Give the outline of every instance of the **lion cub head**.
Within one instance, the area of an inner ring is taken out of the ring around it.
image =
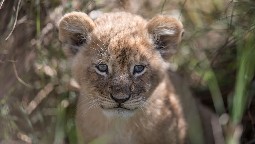
[[[176,19],[164,16],[157,16],[148,21],[138,16],[123,12],[105,14],[93,21],[85,13],[79,12],[73,12],[63,16],[59,24],[59,39],[64,45],[65,50],[72,60],[72,73],[74,77],[80,85],[80,103],[88,106],[100,109],[106,114],[117,115],[125,115],[132,114],[144,105],[165,75],[167,67],[167,60],[175,51],[177,46],[180,41],[183,30],[182,24]]]

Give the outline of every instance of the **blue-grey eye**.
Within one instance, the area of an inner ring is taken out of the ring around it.
[[[143,65],[135,65],[133,70],[133,74],[137,74],[141,73],[145,70],[145,66]]]
[[[108,73],[108,66],[105,64],[98,64],[96,67],[98,70],[99,71],[103,73]]]

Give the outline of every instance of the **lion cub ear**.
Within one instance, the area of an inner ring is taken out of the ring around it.
[[[170,56],[174,54],[177,50],[177,47],[181,40],[183,33],[184,32],[182,23],[176,19],[171,17],[163,16],[156,16],[150,20],[147,25],[147,28],[149,33],[152,37],[155,45],[156,50],[158,50],[163,58],[166,60],[170,58]]]
[[[90,38],[90,34],[93,30],[95,26],[94,22],[93,21],[87,14],[80,12],[70,12],[72,13],[65,14],[61,19],[59,23],[59,38],[60,40],[64,45],[65,50],[64,50],[67,55],[74,55],[78,52],[80,48],[86,46]]]

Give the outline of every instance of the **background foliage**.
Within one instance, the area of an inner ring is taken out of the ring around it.
[[[64,13],[76,10],[85,12],[96,18],[100,13],[128,9],[149,19],[157,14],[172,15],[179,19],[183,22],[185,29],[184,39],[177,55],[173,57],[171,61],[173,66],[187,81],[198,99],[218,115],[226,143],[232,144],[237,143],[244,143],[251,144],[255,142],[255,102],[254,98],[255,90],[254,72],[255,68],[255,2],[251,0],[234,1],[230,0],[213,0],[209,1],[197,0],[165,0],[157,1],[151,0],[129,1],[135,5],[125,7],[125,0],[45,0],[0,0],[0,143],[49,143],[60,144],[64,143],[77,144],[74,123],[75,106],[77,86],[70,76],[68,68],[69,64],[62,51],[58,37],[57,22]],[[103,143],[100,139],[92,143]]]

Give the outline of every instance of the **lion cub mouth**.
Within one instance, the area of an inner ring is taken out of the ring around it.
[[[104,114],[108,117],[129,117],[133,115],[134,115],[135,111],[138,108],[135,108],[131,109],[126,107],[121,104],[118,104],[118,106],[112,107],[105,107],[101,105],[102,110]]]
[[[121,104],[118,104],[118,106],[112,107],[104,107],[102,104],[101,107],[102,109],[115,110],[123,110],[121,109],[126,110],[133,111],[137,109],[138,108],[135,108],[131,109],[126,107]]]

